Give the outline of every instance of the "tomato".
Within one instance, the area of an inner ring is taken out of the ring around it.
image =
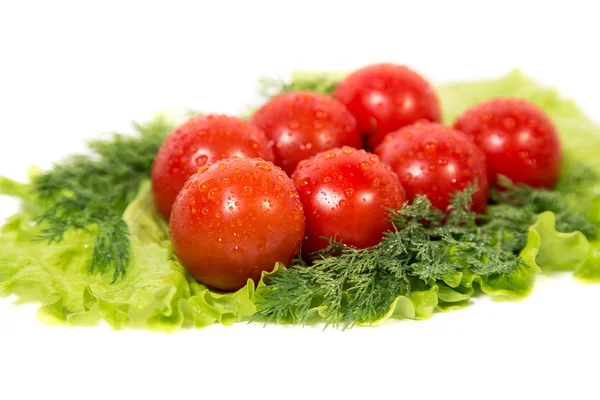
[[[290,176],[300,161],[308,158],[322,151],[345,145],[358,148],[362,148],[361,138],[356,126],[356,120],[342,104],[329,96],[313,92],[290,92],[275,97],[256,111],[251,120],[253,124],[264,130],[267,135],[274,143],[274,151],[277,164]]]
[[[478,191],[472,195],[472,209],[477,212],[483,212],[486,207],[489,191],[489,185],[485,155],[464,133],[436,123],[426,122],[419,122],[387,135],[383,142],[377,147],[376,152],[384,163],[388,163],[398,176],[407,193],[410,200],[419,194],[425,195],[436,208],[447,212],[451,194],[464,189],[471,183],[478,182]]]
[[[345,105],[356,118],[359,129],[363,135],[368,135],[367,143],[369,148],[374,149],[383,139],[387,134],[422,119],[436,122],[440,122],[441,114],[439,100],[432,86],[420,75],[405,66],[384,63],[372,65],[359,69],[348,76],[338,84],[334,92],[333,96]]]
[[[328,247],[328,241],[322,237],[335,238],[345,245],[360,248],[368,247],[377,244],[385,231],[392,228],[389,218],[389,208],[398,210],[403,206],[405,199],[405,192],[397,177],[388,166],[382,163],[376,155],[349,147],[342,147],[320,153],[307,160],[301,162],[292,176],[305,211],[306,219],[306,237],[302,247],[303,256],[309,259],[312,252]]]
[[[516,183],[523,183],[533,187],[552,188],[558,181],[561,164],[561,146],[558,133],[550,118],[541,110],[526,100],[514,98],[497,98],[479,104],[465,111],[455,122],[454,127],[473,137],[476,143],[486,155],[491,181],[495,182],[498,174],[504,175]]]
[[[223,158],[240,157],[258,157],[273,162],[274,157],[264,132],[247,122],[234,117],[219,115],[194,116],[174,131],[164,142],[154,161],[152,171],[152,186],[155,203],[162,216],[168,220],[172,205],[177,195],[189,177],[201,167]]]
[[[182,264],[192,275],[205,284],[221,290],[235,290],[244,286],[249,278],[258,281],[262,271],[271,271],[277,261],[288,264],[298,252],[304,235],[305,219],[298,194],[291,179],[279,168],[261,159],[236,158],[223,160],[201,168],[185,184],[174,204],[170,219],[170,235],[175,252]]]

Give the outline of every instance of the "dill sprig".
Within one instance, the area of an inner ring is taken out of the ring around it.
[[[260,90],[260,94],[265,97],[269,98],[279,94],[286,93],[292,91],[307,91],[318,92],[324,94],[331,95],[339,82],[343,74],[319,73],[317,72],[313,73],[308,72],[304,73],[296,73],[291,81],[287,82],[280,79],[266,78],[259,79]]]
[[[528,230],[542,211],[555,211],[558,229],[567,232],[579,230],[591,238],[597,233],[583,211],[570,207],[567,200],[568,194],[560,191],[554,192],[515,185],[503,178],[504,190],[495,192],[494,199],[498,204],[490,206],[487,215],[477,215],[471,209],[471,195],[476,190],[473,186],[453,195],[450,212],[446,215],[433,207],[427,198],[421,196],[398,211],[390,210],[390,218],[395,229],[386,233],[379,244],[365,249],[346,247],[334,240],[330,240],[330,246],[317,254],[316,260],[309,266],[300,260],[268,277],[259,292],[262,297],[256,317],[267,322],[288,321],[302,324],[307,322],[313,309],[319,309],[326,325],[348,327],[358,324],[370,324],[382,318],[389,310],[395,299],[401,295],[410,296],[412,286],[429,287],[457,272],[469,271],[482,277],[509,276],[518,269],[529,266],[518,256],[526,244]]]
[[[73,156],[56,165],[49,171],[36,176],[33,181],[34,189],[44,208],[44,212],[38,217],[38,223],[44,223],[45,227],[41,232],[40,238],[52,243],[62,241],[65,233],[72,229],[88,229],[92,226],[97,226],[97,231],[90,269],[91,273],[98,271],[102,273],[114,268],[113,283],[125,272],[130,260],[129,236],[127,224],[122,220],[121,215],[138,191],[141,182],[148,178],[153,160],[163,141],[173,127],[165,118],[157,118],[146,124],[133,124],[138,135],[132,136],[117,133],[104,140],[93,140],[88,143],[90,154]]]

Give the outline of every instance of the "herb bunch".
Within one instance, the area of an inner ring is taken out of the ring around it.
[[[450,211],[447,215],[434,208],[427,198],[421,196],[398,211],[391,210],[391,221],[395,229],[387,232],[379,244],[365,249],[349,248],[332,239],[329,247],[316,255],[314,262],[309,266],[301,260],[267,278],[266,284],[259,292],[262,297],[256,318],[267,322],[288,321],[305,324],[312,309],[320,308],[326,325],[348,327],[358,324],[370,324],[383,317],[399,295],[409,296],[413,285],[429,287],[456,272],[468,271],[483,277],[503,275],[510,276],[516,269],[529,267],[519,256],[526,243],[529,228],[543,210],[555,211],[557,218],[557,229],[567,232],[579,230],[591,238],[597,234],[584,213],[568,206],[566,193],[533,189],[525,186],[518,186],[503,180],[506,189],[495,194],[496,205],[490,206],[488,215],[477,215],[471,209],[471,195],[476,188],[472,187],[454,194]]]
[[[141,183],[148,178],[153,160],[163,141],[173,127],[165,118],[157,118],[146,124],[134,124],[137,135],[133,136],[118,134],[104,140],[94,140],[87,143],[92,155],[80,155],[74,156],[55,166],[50,170],[35,177],[33,183],[35,193],[44,207],[44,212],[38,217],[38,223],[45,223],[40,239],[48,240],[49,243],[62,241],[68,229],[88,229],[94,225],[98,228],[90,268],[91,273],[98,271],[102,273],[114,268],[113,283],[125,272],[130,260],[130,252],[128,227],[120,216],[135,196]]]

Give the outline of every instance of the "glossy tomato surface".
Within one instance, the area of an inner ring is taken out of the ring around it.
[[[154,161],[152,171],[152,186],[155,203],[164,218],[168,220],[172,205],[179,192],[189,177],[201,167],[213,162],[224,158],[239,157],[258,157],[273,162],[274,157],[264,133],[252,124],[234,117],[219,115],[194,116],[179,127],[165,140]]]
[[[312,253],[328,246],[328,241],[320,237],[334,238],[346,245],[361,248],[377,244],[385,231],[392,228],[389,218],[389,208],[400,210],[405,200],[405,192],[397,177],[388,166],[382,163],[376,155],[349,147],[343,147],[326,151],[300,163],[292,178],[298,190],[306,215],[306,238],[302,248],[303,256],[308,259]]]
[[[558,133],[550,118],[540,109],[526,100],[514,98],[497,98],[476,105],[464,112],[455,122],[454,127],[473,137],[478,146],[483,150],[486,156],[491,179],[494,183],[498,174],[504,175],[516,183],[522,183],[535,187],[552,188],[557,182],[560,174],[561,160],[561,146]]]
[[[443,211],[447,211],[450,201],[450,195],[457,191],[463,190],[471,183],[477,182],[478,190],[472,197],[473,202],[472,209],[478,212],[483,212],[486,207],[489,191],[489,184],[485,156],[469,137],[460,131],[435,123],[419,122],[389,134],[377,148],[376,153],[382,161],[389,164],[398,176],[407,193],[410,200],[414,199],[418,194],[423,194],[431,201],[434,206]]]
[[[299,162],[325,150],[346,145],[357,148],[362,148],[361,137],[357,129],[356,120],[343,104],[329,96],[313,92],[290,92],[275,97],[265,104],[254,113],[251,122],[263,130],[272,141],[277,164],[287,173],[291,175]]]
[[[287,265],[298,252],[304,235],[305,221],[302,205],[292,181],[281,169],[260,159],[237,158],[222,160],[201,169],[188,180],[175,201],[170,220],[170,234],[176,255],[187,270],[201,282],[221,290],[235,290],[244,286],[249,278],[258,281],[262,271],[271,271],[277,261]]]
[[[357,119],[359,129],[363,135],[368,135],[367,144],[370,149],[374,149],[383,139],[387,134],[422,119],[430,121],[439,122],[441,117],[440,104],[434,88],[420,75],[405,66],[384,63],[367,66],[352,73],[338,84],[334,92],[333,96],[346,106]]]

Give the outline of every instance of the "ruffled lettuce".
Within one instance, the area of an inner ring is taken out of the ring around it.
[[[10,217],[3,228],[0,238],[0,295],[16,294],[21,301],[36,301],[42,304],[37,315],[42,322],[49,324],[92,325],[102,319],[115,329],[130,328],[146,328],[159,331],[170,331],[183,327],[203,327],[215,323],[228,324],[249,319],[255,312],[255,285],[251,280],[241,289],[233,293],[218,293],[199,283],[189,275],[175,257],[168,236],[168,228],[154,207],[149,185],[145,184],[123,215],[131,234],[132,262],[125,277],[112,285],[110,274],[90,274],[88,270],[91,261],[95,232],[93,226],[86,230],[70,230],[63,241],[49,245],[44,241],[35,240],[43,226],[34,226],[31,212],[24,212]],[[2,192],[27,198],[29,192],[26,187],[3,179]]]
[[[94,229],[69,231],[62,242],[50,244],[34,240],[44,226],[37,226],[33,223],[39,209],[28,187],[0,177],[0,194],[20,197],[23,201],[22,212],[9,218],[0,233],[0,296],[17,295],[19,301],[35,301],[42,304],[38,312],[38,319],[49,324],[92,325],[104,319],[112,328],[144,328],[160,331],[171,331],[187,327],[204,327],[215,323],[226,324],[251,320],[261,295],[257,288],[264,285],[263,279],[256,284],[249,280],[246,286],[234,293],[218,293],[201,284],[188,274],[175,257],[168,236],[168,228],[155,210],[148,184],[144,185],[123,216],[131,232],[132,262],[124,278],[111,285],[110,275],[88,274],[95,234]],[[542,272],[573,271],[576,278],[585,282],[600,282],[600,240],[589,242],[580,232],[557,232],[553,213],[547,212],[540,215],[537,222],[530,228],[527,244],[520,255],[528,264],[509,276],[504,275],[481,277],[466,270],[451,275],[438,282],[416,285],[410,295],[397,297],[380,322],[390,318],[428,319],[435,311],[446,311],[466,306],[479,291],[494,297],[516,300],[526,297],[533,289],[536,275]],[[569,169],[577,162],[583,162],[600,172],[600,127],[588,119],[572,102],[564,100],[554,91],[543,88],[517,71],[501,79],[439,86],[438,90],[442,102],[445,122],[450,123],[466,108],[482,100],[500,96],[514,96],[528,99],[544,109],[551,117],[560,131],[565,155],[564,168]],[[600,226],[600,187],[580,188],[574,201],[588,210],[592,219]],[[343,74],[337,73],[317,81],[302,74],[298,75],[300,84],[318,91],[329,92]],[[314,309],[310,322],[319,322],[322,310]]]

